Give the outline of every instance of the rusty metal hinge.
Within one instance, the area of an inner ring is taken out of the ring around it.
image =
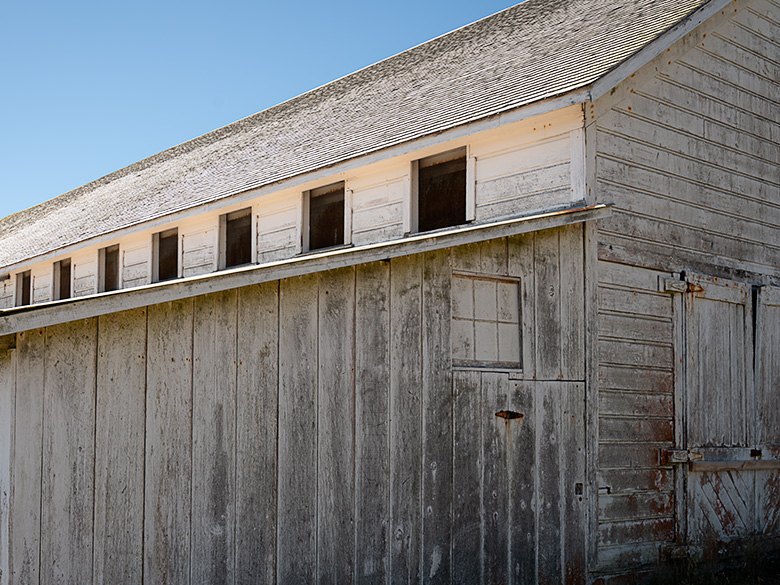
[[[681,464],[693,461],[703,460],[703,454],[695,451],[679,449],[667,449],[665,452],[665,458],[669,464]]]

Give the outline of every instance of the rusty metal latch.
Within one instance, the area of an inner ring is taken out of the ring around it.
[[[687,280],[681,280],[665,277],[659,277],[659,292],[682,293],[700,293],[704,292],[704,288],[701,284]]]
[[[521,413],[509,410],[503,410],[495,413],[496,416],[502,418],[506,420],[521,419],[523,418],[523,413]]]
[[[703,454],[689,449],[685,450],[668,449],[666,453],[669,464],[680,464],[687,463],[691,461],[696,461],[703,460]]]

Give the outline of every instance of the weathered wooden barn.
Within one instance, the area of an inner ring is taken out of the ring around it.
[[[673,563],[742,558],[780,550],[780,3],[776,0],[530,0],[257,114],[0,221],[0,584],[119,583],[617,583],[655,574]]]

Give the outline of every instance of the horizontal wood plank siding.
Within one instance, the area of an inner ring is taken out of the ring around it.
[[[132,249],[122,250],[122,255],[121,280],[123,288],[145,285],[151,282],[151,268],[150,264],[151,256],[149,246],[141,246]]]
[[[776,3],[762,1],[749,4],[715,29],[698,31],[698,42],[680,57],[662,65],[655,75],[631,87],[627,98],[617,103],[596,121],[598,200],[617,204],[615,214],[599,224],[601,243],[650,250],[667,257],[655,262],[655,267],[676,271],[696,265],[699,270],[723,272],[745,269],[779,278],[780,234],[780,111],[780,27],[776,24],[780,11]]]
[[[578,199],[572,189],[571,141],[569,133],[528,145],[512,148],[494,153],[478,154],[476,162],[476,220],[481,221],[509,215],[528,214],[545,209],[560,207],[575,203]]]
[[[15,293],[14,278],[10,277],[0,282],[0,308],[9,308],[14,306],[15,302]]]
[[[624,569],[637,563],[656,562],[659,545],[673,541],[673,498],[672,469],[662,465],[661,450],[672,446],[674,441],[673,379],[674,357],[672,314],[672,295],[657,292],[659,278],[667,275],[655,271],[600,261],[599,266],[599,343],[598,348],[599,370],[599,497],[598,508],[599,570]],[[637,555],[631,552],[637,546],[647,548],[643,554]]]
[[[403,236],[403,208],[408,182],[404,176],[384,182],[353,189],[352,200],[352,242],[357,245],[398,238]]]
[[[257,256],[256,261],[260,263],[288,258],[296,253],[300,242],[299,227],[301,220],[301,211],[298,200],[289,200],[275,204],[270,204],[262,208],[256,219],[256,250]]]
[[[210,272],[216,269],[216,258],[217,250],[216,227],[209,227],[209,228],[182,234],[181,239],[182,267],[182,274],[184,277],[193,276]]]

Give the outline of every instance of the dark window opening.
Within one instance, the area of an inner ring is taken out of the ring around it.
[[[247,208],[233,213],[227,214],[225,218],[225,267],[236,266],[251,263],[251,209]]]
[[[32,287],[31,271],[26,271],[26,272],[19,274],[17,278],[17,284],[20,288],[17,297],[19,306],[31,305]]]
[[[344,182],[338,183],[315,189],[310,192],[309,209],[309,250],[315,250],[344,244]]]
[[[156,242],[157,270],[156,281],[164,281],[177,278],[178,274],[178,231],[176,228],[156,234]]]
[[[55,263],[55,293],[57,294],[56,299],[67,299],[71,297],[71,263],[70,259],[65,259]]]
[[[105,292],[118,290],[119,286],[119,244],[102,249],[102,288],[101,292]]]
[[[425,231],[454,226],[466,223],[466,163],[465,148],[418,160],[418,231]]]

